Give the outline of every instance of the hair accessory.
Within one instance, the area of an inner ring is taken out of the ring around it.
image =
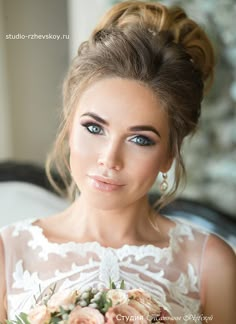
[[[168,186],[167,177],[168,177],[166,173],[162,173],[163,180],[162,181],[160,185],[160,188],[161,192],[165,192],[168,188]]]

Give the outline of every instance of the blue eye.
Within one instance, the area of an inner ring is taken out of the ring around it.
[[[99,125],[91,123],[90,123],[83,125],[89,132],[93,134],[97,134],[99,135],[103,134],[103,130],[102,127],[99,126]]]
[[[156,143],[148,138],[149,137],[139,135],[134,137],[131,140],[131,141],[140,146],[150,146],[155,144]]]

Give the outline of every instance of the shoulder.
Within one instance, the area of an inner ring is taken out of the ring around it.
[[[7,225],[6,225],[0,229],[0,235],[3,247],[7,251],[6,255],[8,258],[8,255],[9,251],[13,251],[17,248],[18,249],[25,244],[22,243],[25,242],[32,236],[33,230],[33,224],[35,220],[36,219],[26,219]]]
[[[11,223],[0,228],[0,234],[3,238],[7,233],[11,233],[16,235],[20,230],[26,229],[31,225],[32,225],[35,220],[37,219],[33,218],[30,218],[32,219],[26,219],[19,221]]]
[[[0,262],[1,270],[2,270],[4,263],[4,256],[5,252],[4,251],[4,247],[2,237],[0,234]]]
[[[191,252],[193,248],[194,250],[198,248],[200,255],[202,252],[202,250],[207,240],[210,233],[202,227],[198,225],[180,218],[173,218],[172,217],[171,222],[175,226],[171,226],[169,232],[170,236],[172,236],[179,244],[182,243],[182,248],[185,248],[186,251]]]
[[[208,240],[206,248],[206,254],[207,252],[209,256],[213,257],[217,257],[221,258],[223,254],[225,258],[226,255],[230,258],[234,258],[232,259],[235,260],[235,253],[232,247],[224,240],[217,235],[215,234],[210,234]],[[219,252],[217,253],[213,253],[217,251]]]
[[[216,276],[218,272],[225,272],[223,271],[231,272],[236,274],[236,256],[235,252],[231,246],[225,241],[218,236],[214,234],[210,234],[206,243],[205,250],[203,258],[203,275],[208,276],[214,270]],[[219,270],[215,271],[217,269]]]
[[[2,239],[0,234],[0,322],[4,320],[6,317],[5,308],[6,310],[5,303],[6,288],[5,275],[5,253],[3,244]]]
[[[201,290],[201,299],[205,313],[214,315],[216,321],[213,323],[220,323],[221,320],[225,323],[231,323],[230,320],[235,319],[236,291],[236,255],[232,247],[215,234],[210,234],[206,243],[205,249],[202,261]],[[227,305],[227,314],[225,314],[225,308],[222,304]]]
[[[0,278],[1,278],[5,277],[3,276],[4,272],[5,264],[5,254],[3,241],[1,235],[0,236]]]

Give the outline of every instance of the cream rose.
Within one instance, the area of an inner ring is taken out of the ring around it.
[[[128,303],[128,296],[126,291],[121,289],[111,289],[107,292],[106,297],[107,300],[111,299],[112,302],[112,306],[115,306],[121,304]]]
[[[78,292],[76,291],[70,291],[69,289],[67,290],[59,291],[53,294],[50,298],[47,304],[48,310],[51,312],[55,312],[60,310],[60,306],[63,307],[69,306],[70,304],[74,304],[77,296],[78,296]]]
[[[145,317],[142,316],[142,314],[132,307],[126,304],[122,304],[109,308],[105,315],[106,320],[106,324],[123,324],[127,323],[138,324],[147,324],[148,322]]]
[[[30,311],[28,315],[28,319],[30,323],[31,324],[44,324],[49,323],[50,319],[51,319],[51,315],[46,306],[44,305],[39,305],[30,310]]]
[[[105,323],[104,318],[104,316],[96,309],[89,307],[84,307],[78,306],[70,313],[68,321],[69,324],[103,324]]]

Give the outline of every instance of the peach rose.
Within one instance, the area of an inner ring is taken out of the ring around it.
[[[151,295],[141,289],[135,289],[129,291],[129,297],[131,298],[128,304],[133,307],[137,310],[146,318],[150,320],[152,318],[157,320],[160,319],[160,324],[161,322],[162,324],[161,320],[166,320],[165,322],[163,321],[163,323],[169,324],[175,324],[176,322],[171,316],[167,309],[160,303],[153,299]]]
[[[106,321],[107,324],[122,324],[126,323],[139,324],[146,324],[148,323],[145,317],[142,316],[142,314],[132,307],[126,304],[122,304],[109,308],[105,315]]]
[[[121,289],[111,289],[107,292],[106,297],[107,300],[111,299],[112,303],[112,306],[117,306],[115,305],[123,304],[128,302],[128,296],[126,291]]]
[[[68,321],[69,324],[105,324],[104,317],[98,310],[91,307],[84,307],[78,306],[70,313]]]
[[[138,302],[143,305],[146,310],[148,311],[149,315],[153,315],[153,314],[157,316],[160,314],[160,305],[154,300],[150,294],[141,289],[133,289],[128,292],[128,297],[130,298],[130,302],[129,303],[133,300],[137,301]]]
[[[151,295],[145,291],[141,288],[137,289],[134,289],[128,290],[128,297],[136,300],[142,300],[140,299],[150,300],[152,299]]]
[[[156,323],[171,324],[176,324],[176,321],[172,319],[171,315],[169,313],[166,309],[161,306],[160,307],[160,311],[156,313],[155,312],[149,313],[148,308],[147,306],[135,300],[130,300],[129,305],[131,306],[141,313],[145,319],[149,320],[150,323],[152,319],[156,321]]]
[[[49,323],[50,319],[51,319],[51,315],[46,306],[44,305],[39,305],[37,306],[31,310],[30,311],[28,315],[28,319],[31,324],[44,324]]]
[[[130,300],[128,305],[132,307],[138,311],[143,317],[147,318],[149,314],[149,313],[146,307],[141,303],[133,299],[132,301],[132,299]]]
[[[48,309],[51,313],[56,312],[60,310],[60,306],[63,307],[71,305],[69,304],[74,304],[77,296],[78,296],[78,293],[75,291],[70,291],[69,289],[67,290],[59,291],[52,295],[47,304]]]

